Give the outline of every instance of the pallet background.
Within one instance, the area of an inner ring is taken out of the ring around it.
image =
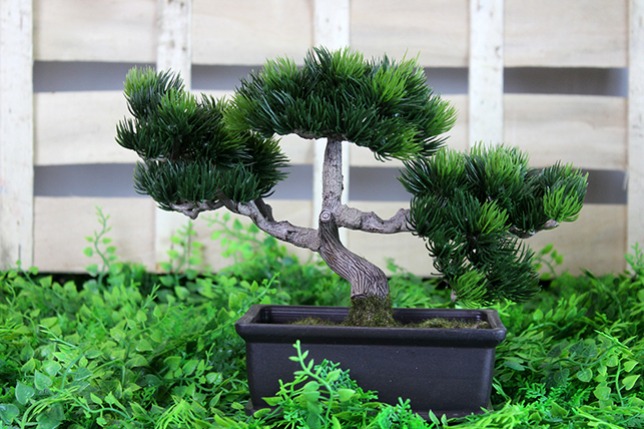
[[[136,157],[114,143],[115,124],[127,113],[121,90],[61,91],[34,91],[34,65],[39,62],[61,64],[150,64],[179,71],[190,81],[191,71],[200,66],[260,66],[266,59],[283,54],[300,60],[312,45],[350,46],[372,56],[417,55],[423,67],[434,68],[449,71],[469,70],[466,94],[446,94],[459,111],[459,122],[451,133],[450,146],[465,150],[475,141],[505,142],[528,151],[535,167],[562,160],[593,171],[620,171],[628,176],[628,204],[587,204],[579,220],[528,240],[535,249],[552,242],[565,257],[564,268],[575,272],[588,268],[597,273],[624,269],[624,255],[634,243],[644,243],[644,0],[635,0],[311,0],[99,0],[90,5],[80,0],[0,0],[0,267],[34,264],[44,271],[78,272],[90,262],[82,253],[86,237],[98,228],[94,207],[99,206],[110,216],[111,236],[122,260],[142,262],[154,270],[166,257],[173,231],[187,221],[178,214],[160,212],[149,198],[103,197],[55,196],[34,196],[34,170],[42,167],[133,164]],[[521,94],[504,92],[505,73],[523,68],[593,70],[628,69],[627,96],[557,93]],[[421,241],[411,235],[375,236],[348,230],[344,237],[351,249],[382,265],[388,256],[404,267],[423,276],[434,272]],[[317,201],[313,200],[273,200],[277,216],[305,225],[313,225]],[[319,168],[321,143],[286,137],[283,146],[294,164]],[[206,221],[198,220],[197,231],[209,247],[208,261],[215,269],[226,263],[219,258]],[[407,201],[349,201],[359,207],[391,215]],[[391,167],[376,162],[370,154],[352,147],[347,155],[351,167]]]

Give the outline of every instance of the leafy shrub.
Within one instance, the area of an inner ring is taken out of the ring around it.
[[[336,295],[322,293],[325,286],[336,288],[337,277],[313,261],[302,262],[257,231],[222,219],[224,230],[216,236],[238,260],[231,268],[216,274],[202,271],[201,245],[196,241],[190,225],[176,232],[164,275],[149,274],[142,267],[120,262],[109,236],[108,216],[100,214],[100,229],[89,239],[87,255],[100,260],[88,270],[93,276],[85,282],[61,281],[32,269],[0,271],[0,428],[225,428],[241,429],[291,427],[393,429],[454,428],[644,428],[644,383],[641,376],[644,359],[644,256],[638,247],[627,257],[630,271],[599,277],[588,272],[581,276],[558,275],[540,295],[521,305],[507,304],[496,306],[508,329],[508,338],[498,347],[491,412],[462,419],[449,419],[431,414],[428,423],[413,414],[404,399],[392,406],[377,402],[377,392],[364,392],[342,368],[331,362],[311,363],[299,345],[293,352],[302,369],[290,380],[284,380],[275,397],[276,410],[247,417],[244,408],[248,398],[243,343],[234,331],[234,323],[253,303],[283,303],[342,304]],[[405,272],[391,263],[393,301],[398,306],[454,306],[447,291],[436,284]],[[251,238],[249,247],[239,245],[235,238]],[[303,282],[317,282],[324,286],[302,287]]]

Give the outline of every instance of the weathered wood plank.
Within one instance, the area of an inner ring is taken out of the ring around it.
[[[32,3],[28,1],[12,0],[2,2],[0,13],[0,269],[10,267],[19,261],[27,268],[33,263],[33,127],[32,76],[33,60],[32,37]]]
[[[506,0],[505,13],[505,65],[511,67],[533,66],[544,67],[625,67],[627,63],[628,0],[580,0],[572,1],[550,0]]]
[[[627,207],[623,205],[587,205],[583,208],[578,220],[572,223],[565,223],[550,231],[544,231],[525,241],[535,251],[541,250],[546,244],[552,243],[554,247],[564,258],[563,265],[557,268],[557,272],[568,271],[574,275],[582,273],[586,269],[598,275],[620,272],[625,268],[626,226]]]
[[[628,176],[629,180],[628,193],[628,239],[627,244],[629,248],[637,243],[644,245],[644,79],[644,0],[630,0],[629,72],[628,131]]]
[[[126,102],[122,92],[100,91],[102,92],[78,92],[40,93],[34,94],[35,124],[35,161],[37,165],[54,165],[96,163],[127,163],[136,161],[136,154],[121,147],[115,142],[116,124],[128,114]]]
[[[158,7],[159,19],[157,23],[157,57],[156,66],[157,70],[171,70],[182,75],[186,90],[191,90],[192,58],[192,41],[191,36],[192,0],[158,0]],[[160,256],[166,254],[169,249],[168,244],[164,240],[164,236],[173,224],[173,213],[157,209],[155,213],[155,246],[156,262],[160,261]]]
[[[96,215],[96,208],[100,207],[109,218],[108,225],[112,230],[106,235],[114,240],[112,244],[117,248],[117,255],[121,261],[141,263],[150,268],[154,267],[154,202],[147,198],[60,198],[38,197],[35,201],[35,264],[41,271],[64,272],[83,272],[88,264],[101,262],[96,258],[90,259],[83,254],[83,249],[89,245],[85,238],[101,228]]]
[[[48,0],[34,2],[34,47],[36,60],[45,61],[93,61],[116,62],[139,62],[154,63],[156,56],[156,0],[116,0],[92,2],[91,6],[84,0]]]
[[[193,43],[193,64],[239,64],[262,65],[266,59],[281,56],[288,56],[299,62],[312,44],[312,4],[310,0],[266,0],[262,1],[250,0],[194,0],[192,37]]]
[[[425,66],[436,67],[462,67],[468,64],[468,0],[409,0],[401,1],[379,0],[351,0],[351,46],[362,51],[368,56],[381,56],[385,53],[393,58],[400,58],[405,55],[409,57],[419,56],[420,63]]]
[[[531,163],[535,166],[545,166],[558,161],[569,162],[586,169],[626,170],[627,162],[626,127],[626,99],[618,97],[555,95],[528,95],[510,94],[505,96],[505,134],[504,143],[513,146],[518,146],[529,153]]]
[[[503,23],[504,0],[471,0],[470,5],[470,15],[469,86],[469,119],[468,142],[470,148],[478,142],[495,145],[501,143],[503,135],[503,122],[504,118],[503,105]]]
[[[40,166],[52,165],[119,163],[134,163],[137,159],[136,153],[121,148],[115,141],[116,123],[129,115],[123,92],[101,91],[80,92],[34,93],[35,163]],[[313,159],[313,143],[293,135],[282,137],[281,147],[293,164],[311,164]],[[206,91],[209,96],[221,97],[230,93],[221,91]]]
[[[191,88],[191,72],[192,50],[191,30],[192,8],[192,0],[158,0],[158,11],[159,17],[158,24],[157,55],[156,62],[157,70],[170,70],[180,74],[185,84],[186,88]]]

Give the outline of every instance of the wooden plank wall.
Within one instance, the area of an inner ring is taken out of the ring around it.
[[[31,81],[33,61],[81,63],[145,63],[181,71],[189,78],[192,65],[256,66],[279,54],[300,60],[311,46],[319,44],[335,47],[349,45],[369,56],[416,56],[425,67],[433,68],[469,70],[468,94],[447,94],[460,114],[449,144],[464,151],[475,141],[516,145],[528,151],[535,166],[562,160],[588,169],[625,171],[630,178],[629,205],[587,204],[578,222],[529,240],[536,249],[552,241],[565,257],[565,269],[577,272],[587,267],[599,273],[624,269],[623,255],[633,243],[644,242],[644,220],[640,206],[644,200],[643,71],[643,0],[403,0],[117,0],[93,3],[91,8],[79,0],[2,0],[0,43],[0,265],[6,267],[21,258],[23,265],[35,264],[45,271],[82,271],[90,261],[82,255],[85,238],[98,228],[94,208],[99,205],[111,218],[111,233],[122,259],[141,262],[154,269],[166,256],[172,232],[187,221],[181,215],[159,212],[149,198],[33,197],[33,167],[66,165],[133,163],[136,157],[114,144],[115,123],[127,113],[121,91],[32,92]],[[504,91],[503,71],[518,67],[579,68],[630,68],[628,97],[552,94],[509,94]],[[381,264],[388,256],[411,271],[425,275],[434,272],[421,241],[410,235],[376,236],[350,231],[344,235],[351,249]],[[276,215],[307,226],[315,223],[316,201],[274,200]],[[320,143],[284,138],[285,150],[295,164],[319,166]],[[392,166],[379,164],[369,153],[351,146],[345,153],[352,167]],[[353,205],[388,215],[407,202],[349,201]],[[215,269],[224,263],[216,254],[217,246],[208,240],[210,229],[204,219],[196,222],[200,238],[209,243],[209,262]]]

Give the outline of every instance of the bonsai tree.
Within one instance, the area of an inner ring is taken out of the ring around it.
[[[216,100],[205,95],[198,98],[185,90],[180,78],[173,73],[134,68],[127,74],[124,90],[132,117],[117,125],[117,143],[142,157],[133,174],[136,191],[152,196],[162,209],[180,212],[194,219],[202,212],[223,208],[251,219],[261,230],[283,241],[318,253],[331,269],[351,284],[352,307],[348,323],[377,326],[391,322],[388,280],[383,270],[345,247],[339,238],[339,227],[379,234],[411,233],[423,238],[436,267],[452,289],[454,298],[485,303],[503,299],[522,300],[538,291],[538,275],[532,263],[533,252],[519,240],[578,217],[586,191],[586,176],[569,165],[556,165],[542,169],[530,169],[526,155],[513,147],[476,145],[467,155],[443,147],[446,133],[455,122],[455,110],[429,88],[423,71],[415,60],[394,61],[388,58],[366,60],[360,53],[349,50],[330,51],[319,47],[308,52],[302,67],[285,58],[268,61],[263,68],[243,79],[231,100]],[[266,200],[278,182],[285,178],[286,159],[274,137],[293,133],[307,139],[327,139],[323,167],[322,205],[317,229],[295,225],[286,220],[277,220]],[[342,141],[369,148],[378,160],[398,159],[404,162],[400,180],[411,196],[409,204],[389,219],[343,204]]]

